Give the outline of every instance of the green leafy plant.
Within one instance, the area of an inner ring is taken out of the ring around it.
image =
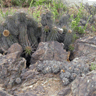
[[[16,11],[15,9],[13,13],[12,9],[11,7],[10,11],[8,10],[5,12],[2,11],[2,9],[0,9],[0,16],[4,18],[5,18],[9,15],[13,15]]]
[[[78,32],[79,33],[84,33],[84,30],[80,27],[82,26],[78,27],[80,20],[80,18],[83,16],[81,15],[83,8],[84,10],[84,7],[81,2],[81,7],[80,7],[77,15],[76,18],[73,17],[73,13],[70,18],[72,21],[70,25],[71,25],[71,27],[73,30]]]
[[[85,26],[84,25],[84,30],[86,30],[86,28],[90,19],[92,16],[93,15],[90,15]]]
[[[92,26],[92,30],[95,31],[96,31],[96,27],[95,29],[93,25]]]
[[[79,38],[74,32],[72,42],[73,42],[77,39]]]
[[[69,45],[69,50],[72,51],[74,50],[74,45],[72,44]]]
[[[4,1],[0,0],[0,6],[3,7],[4,5],[3,6],[3,2]]]
[[[37,6],[32,14],[33,18],[35,18],[35,20],[39,22],[40,20],[41,13],[42,9],[42,6],[41,6],[38,8]]]
[[[96,64],[92,63],[91,64],[90,70],[91,69],[92,70],[96,70]]]
[[[9,11],[5,11],[7,12],[5,14],[1,9],[0,12],[1,16],[5,18],[7,15],[8,17]]]
[[[84,27],[78,26],[80,22],[80,20],[82,17],[82,12],[84,8],[84,6],[82,4],[82,2],[77,15],[75,19],[73,15],[75,14],[72,14],[70,18],[72,20],[71,24],[70,24],[72,29],[77,32],[81,34],[85,33],[86,28],[90,19],[92,16],[93,15],[90,15],[85,26]]]
[[[81,34],[85,33],[85,30],[80,26],[79,26],[75,28],[76,31]]]
[[[55,20],[64,13],[65,10],[66,12],[67,8],[61,1],[62,0],[54,1],[56,0],[52,0],[52,3],[48,3],[50,4],[47,6],[52,12],[54,16],[53,19]]]
[[[11,0],[12,5],[15,6],[20,6],[25,7],[29,6],[32,7],[33,3],[34,5],[35,0]]]
[[[36,6],[40,5],[47,4],[50,2],[50,4],[52,0],[36,0],[34,4]]]

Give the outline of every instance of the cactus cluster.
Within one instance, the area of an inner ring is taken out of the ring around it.
[[[52,60],[43,60],[45,61],[40,61],[36,64],[38,64],[37,67],[37,71],[42,72],[44,74],[50,73],[54,73],[55,74],[60,73],[60,77],[64,86],[68,85],[70,83],[78,76],[82,76],[82,74],[85,74],[89,72],[89,66],[81,63],[75,62],[74,61],[70,62],[65,61],[63,62]]]
[[[0,46],[1,44],[0,50],[6,51],[4,50],[6,50],[14,43],[18,43],[22,46],[23,50],[26,50],[27,45],[28,46],[32,47],[33,44],[36,49],[37,47],[39,42],[53,41],[57,41],[61,43],[64,43],[65,47],[63,48],[68,49],[68,47],[71,43],[72,42],[73,34],[72,30],[69,29],[67,25],[68,22],[67,22],[69,18],[69,16],[65,15],[60,20],[57,26],[56,24],[55,24],[52,19],[52,13],[48,10],[46,10],[41,16],[41,22],[39,22],[39,23],[35,21],[32,17],[25,13],[21,11],[22,12],[17,12],[13,15],[8,15],[10,16],[6,17],[5,23],[4,21],[0,26],[0,42],[1,40]]]
[[[52,17],[52,13],[48,10],[46,10],[41,16],[42,32],[41,41],[45,42],[46,41],[58,41],[60,37],[63,32],[63,29],[56,25],[53,21]]]
[[[72,31],[69,25],[69,21],[70,22],[72,21],[68,19],[71,17],[67,14],[63,15],[59,21],[58,24],[55,24],[52,19],[52,13],[51,15],[50,11],[47,10],[43,15],[42,13],[41,20],[42,28],[42,32],[41,41],[45,41],[43,42],[48,41],[57,41],[61,43],[64,43],[64,48],[68,51],[70,48],[69,47],[72,42],[73,44],[73,38],[74,34],[75,34],[73,30]]]
[[[67,64],[69,65],[63,67],[60,72],[60,77],[63,83],[63,85],[67,85],[71,82],[78,76],[82,76],[82,74],[85,74],[89,72],[89,66],[87,65],[83,65],[85,64],[79,63],[71,62],[71,64]]]
[[[38,23],[30,16],[29,16],[25,13],[21,11],[22,12],[18,12],[13,15],[8,15],[8,18],[7,16],[5,22],[3,22],[0,26],[0,50],[4,51],[8,51],[6,50],[14,43],[18,43],[22,46],[23,50],[26,50],[26,47],[29,46],[31,47],[33,44],[37,46],[38,45],[38,41],[37,38],[41,36],[39,36],[38,37],[38,32],[39,34],[40,35],[40,33],[38,29]],[[27,52],[29,52],[28,49]]]

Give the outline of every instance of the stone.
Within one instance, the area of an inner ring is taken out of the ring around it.
[[[96,96],[96,70],[92,71],[87,74],[86,75],[86,76],[76,78],[72,83],[71,89],[72,91],[73,96]]]
[[[30,92],[25,92],[27,93],[22,93],[15,96],[37,96],[37,95]]]
[[[31,63],[35,62],[39,60],[41,61],[44,60],[54,60],[61,61],[66,60],[67,62],[67,58],[68,52],[66,52],[63,48],[62,44],[56,41],[52,41],[48,42],[41,42],[38,47],[36,51],[36,53],[35,51],[32,55]]]
[[[59,91],[57,96],[96,96],[96,70],[95,70],[93,71],[92,71],[81,77],[78,76],[69,86],[67,86],[60,91]]]
[[[21,75],[22,70],[26,68],[26,60],[25,59],[20,57],[18,59],[18,53],[20,52],[16,51],[18,52],[8,54],[6,55],[2,55],[0,58],[0,72],[1,70],[0,75],[0,84],[3,84],[4,87],[11,88],[15,85],[15,80],[17,84],[21,83],[20,75]]]
[[[20,52],[16,51],[18,52],[11,53],[6,55],[1,55],[0,58],[0,65],[4,64],[5,63],[9,63],[7,64],[12,63],[16,61],[16,59],[20,58]]]
[[[44,74],[46,75],[37,72],[36,69],[30,70],[32,69],[30,69],[26,71],[21,74],[21,78],[23,82],[20,84],[18,84],[17,88],[16,85],[15,87],[14,85],[12,89],[15,89],[15,88],[16,87],[16,89],[17,90],[14,90],[14,95],[15,96],[48,96],[57,95],[58,92],[63,89],[63,86],[61,85],[61,81],[59,77],[60,76],[57,76],[53,74]]]
[[[59,92],[58,92],[57,96],[70,96],[68,95],[71,91],[71,89],[69,85],[68,87],[64,88]]]
[[[76,40],[75,44],[74,53],[74,57],[87,56],[89,54],[95,53],[96,47],[96,36],[92,37],[84,37],[80,39]]]
[[[0,96],[13,96],[7,93],[7,92],[0,89]]]
[[[23,51],[22,46],[20,44],[16,43],[13,44],[13,46],[12,44],[8,50],[8,53],[6,54],[15,53],[13,52],[19,51],[21,54]]]

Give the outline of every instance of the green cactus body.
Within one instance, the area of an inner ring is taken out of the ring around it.
[[[38,44],[37,39],[37,38],[41,36],[41,31],[38,30],[38,23],[32,18],[28,16],[26,16],[27,24],[26,22],[27,26],[27,32],[30,43],[31,41],[31,46],[33,44],[37,45]]]
[[[42,31],[41,42],[45,42],[46,40],[46,30],[45,32],[43,27],[42,26]]]
[[[24,47],[23,48],[28,45],[28,40],[29,42],[27,32],[27,28],[26,24],[23,24],[23,23],[19,25],[19,40],[20,44]]]
[[[8,49],[9,48],[6,37],[2,36],[1,40],[0,41],[1,41],[0,44],[2,47],[3,52],[4,51]]]
[[[0,33],[4,32],[3,31],[3,26],[4,25],[0,24]]]
[[[59,34],[55,26],[49,34],[47,38],[47,41],[54,41],[55,39],[55,42],[58,37],[58,33]]]
[[[7,26],[9,31],[10,31],[10,33],[16,36],[19,34],[18,31],[18,30],[15,18],[14,16],[9,15],[6,19],[5,23],[6,22],[7,22]]]
[[[38,45],[36,44],[38,44],[36,37],[34,35],[34,29],[30,27],[27,31],[29,40],[32,46],[32,44]]]
[[[22,10],[21,12],[18,12],[14,14],[15,17],[17,21],[24,23],[26,23],[26,12],[25,14]]]
[[[8,45],[9,46],[10,46],[15,43],[19,43],[18,42],[17,38],[16,38],[12,35],[11,34],[7,37],[6,38]]]
[[[73,36],[73,31],[72,33],[68,32],[67,32],[64,38],[64,48],[67,50],[69,50],[69,46],[72,42]]]

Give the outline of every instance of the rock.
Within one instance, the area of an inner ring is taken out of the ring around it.
[[[95,70],[93,71],[92,71],[81,77],[78,76],[70,85],[64,88],[60,91],[59,91],[57,96],[96,96],[96,70]]]
[[[17,86],[18,87],[14,86],[13,87],[12,89],[16,87],[17,88],[17,89],[12,91],[14,91],[14,96],[50,96],[54,95],[57,96],[57,94],[61,89],[62,91],[63,87],[61,83],[61,81],[58,75],[57,76],[53,74],[46,74],[44,75],[38,72],[34,69],[33,70],[29,69],[27,70],[21,74],[21,78],[23,82]]]
[[[89,71],[89,65],[83,63],[85,62],[82,62],[82,63],[78,61],[76,63],[74,59],[72,62],[64,61],[62,62],[54,60],[42,60],[44,61],[39,61],[35,63],[37,71],[40,72],[44,73],[42,74],[54,73],[55,74],[60,73],[60,79],[62,80],[62,84],[65,86],[71,83],[76,77],[81,75],[84,74],[88,73]]]
[[[89,73],[85,75],[87,76],[85,76],[76,78],[75,81],[72,82],[72,86],[71,87],[72,93],[73,95],[71,96],[86,96],[84,95],[89,96],[96,96],[96,70],[93,71]]]
[[[15,96],[36,96],[38,95],[31,93],[33,92],[25,92],[27,93],[22,93]]]
[[[57,96],[70,96],[68,95],[71,91],[71,88],[69,86],[63,89],[59,92],[58,92]]]
[[[13,96],[4,91],[0,89],[0,96]]]
[[[80,39],[76,40],[75,44],[74,53],[74,57],[87,56],[89,54],[95,53],[96,47],[96,36],[92,37],[84,37]]]
[[[21,46],[22,45],[17,44],[19,43],[14,43],[13,46],[12,44],[8,50],[8,53],[7,54],[13,53],[17,51],[21,52],[19,53],[21,54],[23,50]]]
[[[15,61],[16,61],[17,58],[20,58],[20,52],[16,51],[18,52],[8,54],[6,55],[1,55],[0,58],[0,65],[4,64],[5,63],[9,63],[7,64],[11,63],[11,64]]]
[[[40,61],[45,60],[55,60],[60,61],[67,60],[67,58],[68,52],[67,52],[63,49],[63,45],[60,43],[56,41],[51,41],[49,42],[41,42],[38,47],[36,51],[36,52],[33,53],[32,56],[31,62],[35,62],[39,60],[42,60]]]
[[[15,80],[17,84],[21,83],[20,75],[22,71],[22,70],[26,68],[26,60],[24,58],[20,58],[20,56],[18,59],[18,50],[17,52],[8,54],[9,55],[4,55],[3,57],[3,54],[0,58],[0,62],[1,60],[0,65],[0,72],[1,70],[0,75],[0,84],[3,84],[3,86],[8,88],[12,88],[13,85],[14,87],[15,82]]]
[[[27,70],[26,72],[22,72],[21,75],[22,80],[24,80],[33,79],[36,74],[37,73],[31,70]]]

